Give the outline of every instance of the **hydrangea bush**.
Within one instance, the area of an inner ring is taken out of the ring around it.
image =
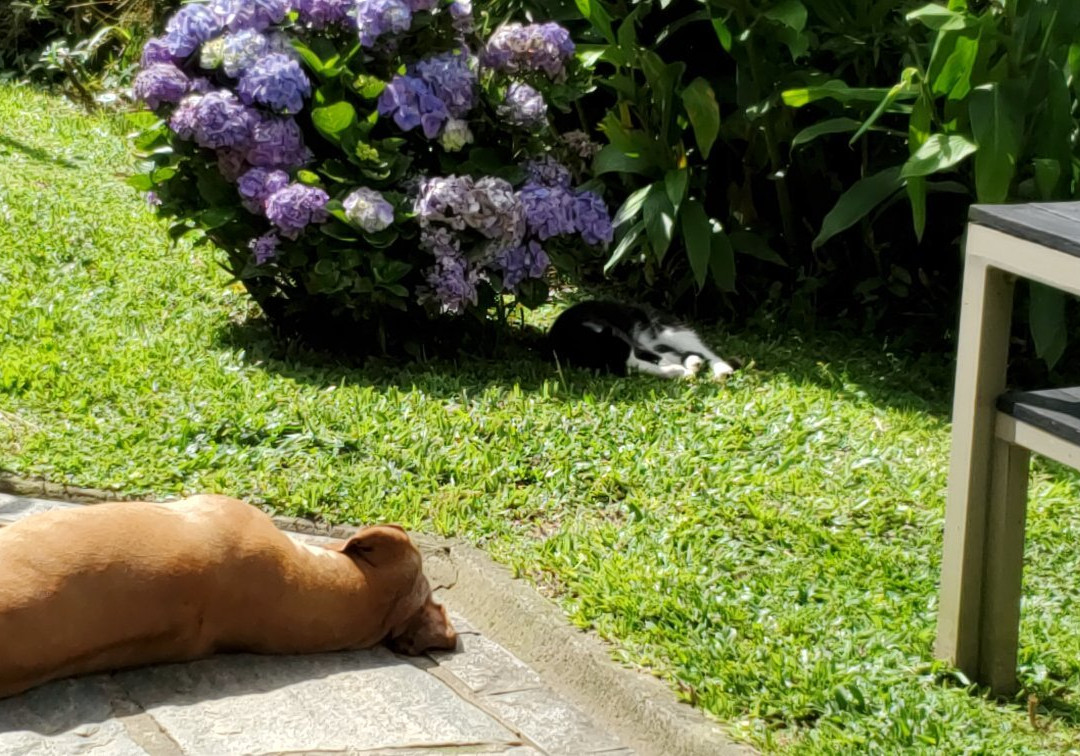
[[[586,171],[596,147],[582,131],[558,132],[554,119],[589,88],[589,77],[566,30],[554,23],[504,23],[487,32],[475,27],[470,0],[214,0],[186,4],[168,21],[164,34],[147,42],[132,92],[151,112],[132,115],[141,129],[134,139],[147,170],[131,180],[170,219],[176,236],[198,229],[227,254],[227,265],[279,327],[305,321],[311,329],[347,325],[386,341],[415,338],[427,325],[469,312],[484,317],[515,301],[532,307],[546,300],[550,258],[612,241],[611,215]]]

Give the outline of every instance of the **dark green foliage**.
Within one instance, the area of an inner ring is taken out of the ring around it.
[[[1077,195],[1076,101],[1080,93],[1080,5],[1070,0],[1012,0],[1002,3],[951,2],[947,5],[928,4],[906,15],[913,40],[921,27],[930,32],[924,44],[915,45],[898,83],[891,87],[855,135],[862,143],[884,148],[891,144],[902,149],[890,166],[874,166],[881,171],[863,181],[876,181],[880,190],[872,194],[851,192],[843,196],[826,218],[815,244],[821,244],[848,225],[861,220],[880,205],[904,196],[910,208],[913,233],[920,238],[930,223],[960,224],[964,218],[944,214],[927,199],[935,190],[957,192],[966,201],[990,202],[1076,199]],[[1028,312],[1035,351],[1051,368],[1061,356],[1066,344],[1064,295],[1043,287],[1031,287]],[[799,106],[806,97],[800,92],[785,92],[786,101]]]
[[[599,88],[583,111],[609,143],[597,158],[597,169],[624,198],[614,253],[605,262],[609,280],[667,305],[707,312],[755,312],[763,305],[801,320],[839,316],[855,326],[886,328],[924,347],[948,339],[959,291],[960,241],[969,203],[1075,197],[1076,78],[1080,64],[1080,6],[1065,0],[926,3],[861,0],[647,0],[638,3],[578,0],[578,35],[597,62]],[[1037,352],[1052,364],[1064,347],[1063,308],[1059,295],[1034,290],[1029,310]]]

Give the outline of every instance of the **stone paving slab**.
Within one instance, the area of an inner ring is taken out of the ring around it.
[[[347,653],[292,656],[227,655],[186,664],[166,665],[56,682],[0,702],[0,754],[55,755],[81,753],[164,756],[327,753],[408,755],[491,753],[524,756],[597,753],[632,754],[584,711],[556,694],[531,668],[500,645],[479,633],[468,619],[451,610],[451,616],[462,635],[458,651],[409,660],[382,648]],[[80,506],[0,494],[0,527],[30,514],[62,506]],[[432,558],[432,581],[447,566]],[[325,543],[325,537],[292,535],[300,540]]]

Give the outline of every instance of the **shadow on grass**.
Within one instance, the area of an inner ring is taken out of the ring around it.
[[[422,360],[383,358],[360,359],[342,354],[310,349],[298,342],[279,339],[265,320],[259,317],[228,324],[217,333],[220,347],[242,351],[247,363],[303,383],[324,386],[346,382],[380,389],[413,388],[437,396],[458,396],[492,387],[518,386],[523,391],[548,392],[556,384],[559,396],[569,399],[600,395],[614,399],[648,401],[657,391],[678,393],[685,389],[679,381],[667,382],[647,376],[634,376],[629,379],[571,369],[561,370],[544,352],[544,332],[532,326],[510,326],[494,334],[495,348],[483,356],[468,353]],[[721,355],[747,366],[763,377],[781,377],[794,384],[824,387],[877,405],[925,412],[936,417],[947,418],[952,387],[953,363],[950,356],[938,353],[893,355],[872,338],[825,332],[808,333],[796,331],[765,334],[748,329],[721,335],[706,327],[703,340],[716,345]]]
[[[39,162],[50,163],[71,169],[76,169],[80,167],[77,164],[65,158],[54,156],[42,149],[7,136],[0,134],[0,150],[7,148],[21,153]]]

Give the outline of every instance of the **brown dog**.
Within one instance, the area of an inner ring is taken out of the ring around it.
[[[421,571],[421,555],[400,526],[365,527],[341,547],[327,549],[298,543],[279,531],[265,513],[243,502],[223,496],[199,496],[168,504],[121,502],[43,513],[0,530],[0,699],[57,678],[155,663],[187,661],[221,652],[308,653],[370,647],[384,640],[401,653],[417,654],[431,648],[454,649],[457,638],[443,608],[432,600],[430,586]]]

